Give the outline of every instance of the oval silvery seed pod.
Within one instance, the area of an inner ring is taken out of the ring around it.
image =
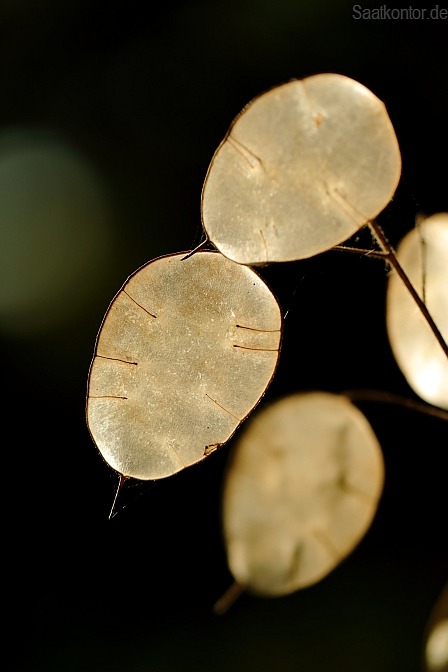
[[[266,407],[251,418],[238,438],[231,453],[223,490],[223,529],[229,567],[238,585],[256,594],[267,596],[283,595],[317,582],[335,568],[356,546],[368,529],[374,516],[383,487],[384,469],[381,449],[374,433],[364,415],[344,396],[320,392],[310,392],[288,396]]]
[[[89,375],[87,405],[87,421],[92,438],[106,462],[122,475],[144,480],[166,477],[201,460],[228,440],[263,395],[276,369],[281,338],[282,320],[279,305],[267,285],[253,269],[235,263],[216,252],[199,252],[188,258],[179,253],[154,259],[135,272],[125,283],[113,300],[101,326]]]
[[[404,376],[415,393],[428,403],[448,410],[448,360],[419,309],[401,280],[396,274],[392,274],[388,280],[386,321],[389,340],[395,358]],[[421,222],[402,239],[397,249],[397,258],[415,289],[423,300],[446,342],[448,338],[448,213],[437,213]]]
[[[396,136],[383,102],[361,83],[340,74],[325,73],[282,84],[253,99],[234,120],[225,138],[216,151],[209,166],[202,192],[202,213],[203,225],[209,239],[224,255],[240,263],[253,265],[294,260],[309,257],[330,249],[348,238],[382,211],[391,199],[399,182],[401,170],[401,156]]]

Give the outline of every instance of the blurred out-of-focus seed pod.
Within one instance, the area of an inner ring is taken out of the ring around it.
[[[260,276],[249,267],[236,264],[217,252],[198,252],[187,258],[179,253],[158,258],[147,263],[127,280],[112,302],[105,316],[97,341],[88,382],[87,419],[92,437],[106,462],[122,475],[144,480],[163,478],[201,460],[227,441],[263,395],[276,369],[281,339],[282,318],[278,302]]]
[[[448,672],[448,583],[444,588],[434,607],[429,619],[424,639],[424,668],[425,672]]]
[[[434,336],[426,321],[407,290],[395,273],[388,280],[387,301],[387,327],[390,344],[396,360],[405,378],[416,394],[425,401],[448,410],[448,360]],[[448,340],[448,213],[438,213],[422,221],[401,240],[397,250],[397,257],[416,290],[423,300],[445,340]]]
[[[213,156],[204,184],[202,196],[202,215],[204,228],[208,237],[223,254],[240,263],[256,265],[307,258],[325,251],[344,241],[375,217],[387,206],[396,189],[401,175],[401,157],[397,139],[383,102],[361,83],[340,74],[324,73],[280,85],[253,99],[234,120],[225,138]]]
[[[375,514],[383,486],[384,468],[382,453],[377,439],[364,414],[344,396],[320,392],[308,392],[285,397],[257,412],[240,434],[231,454],[223,490],[223,528],[229,567],[238,585],[256,594],[267,596],[283,595],[315,583],[332,571],[357,545],[368,529]]]

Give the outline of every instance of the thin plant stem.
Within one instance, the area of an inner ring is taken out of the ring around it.
[[[123,475],[124,474],[119,474],[119,480],[115,494],[111,509],[109,515],[109,520],[110,520],[116,515],[116,511],[115,511],[118,498],[119,494],[121,491],[128,477]]]
[[[200,243],[192,250],[183,257],[182,257],[181,261],[187,260],[195,254],[206,246],[209,242],[208,236],[205,240]]]
[[[228,611],[231,607],[244,591],[244,589],[238,582],[234,581],[221,597],[216,602],[213,607],[213,612],[218,615],[221,615]]]
[[[406,273],[397,258],[395,251],[376,220],[370,220],[368,224],[374,237],[381,248],[381,252],[373,250],[369,253],[368,250],[347,247],[339,245],[332,249],[344,251],[350,251],[357,252],[366,256],[381,258],[387,262],[398,275],[415,302],[447,358],[448,358],[448,347],[439,329],[435,323],[424,302],[415,289]]]
[[[332,248],[332,250],[348,252],[354,253],[360,255],[385,260],[387,261],[388,254],[382,251],[377,250],[354,247],[347,246],[343,245],[337,245]]]
[[[448,411],[422,402],[393,393],[383,391],[363,389],[353,390],[344,391],[342,394],[355,403],[364,401],[386,403],[397,405],[409,410],[425,414],[440,419],[444,421],[448,421]]]

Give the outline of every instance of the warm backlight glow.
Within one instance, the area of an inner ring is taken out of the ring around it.
[[[425,672],[448,672],[448,583],[442,591],[433,608],[427,626],[424,641],[424,668]]]
[[[302,80],[294,80],[276,87],[252,100],[234,121],[212,160],[205,180],[202,197],[203,225],[210,239],[223,254],[240,263],[253,264],[288,261],[309,257],[329,249],[348,238],[385,208],[395,192],[401,174],[401,157],[395,133],[383,103],[368,88],[347,77],[331,73],[312,76]]]
[[[426,646],[426,658],[429,670],[440,671],[448,670],[448,618],[445,618],[435,625],[428,638]]]
[[[234,263],[217,252],[199,252],[184,260],[185,253],[158,258],[145,265],[127,280],[108,309],[97,342],[89,378],[87,413],[90,432],[105,460],[121,474],[144,480],[166,477],[201,460],[230,438],[238,426],[259,401],[271,379],[277,364],[281,336],[282,320],[278,303],[265,283],[251,268]]]
[[[252,418],[237,440],[225,480],[223,495],[223,525],[229,565],[237,583],[250,591],[263,595],[281,595],[317,582],[337,566],[356,546],[367,530],[375,513],[383,485],[383,460],[379,444],[365,416],[346,397],[320,392],[291,395],[267,407]]]

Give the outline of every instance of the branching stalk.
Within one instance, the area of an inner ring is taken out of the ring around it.
[[[337,245],[332,249],[352,252],[375,258],[380,258],[387,262],[398,275],[411,295],[434,335],[447,358],[448,358],[448,346],[428,310],[424,300],[418,294],[400,263],[392,246],[379,225],[375,220],[370,220],[368,224],[382,251],[360,249],[355,247],[349,247],[341,245]]]
[[[387,239],[378,223],[374,219],[368,223],[380,246],[387,256],[387,261],[397,273],[416,303],[427,322],[447,358],[448,358],[448,347],[440,331],[435,323],[424,302],[415,289],[398,260],[396,255],[392,247]]]

